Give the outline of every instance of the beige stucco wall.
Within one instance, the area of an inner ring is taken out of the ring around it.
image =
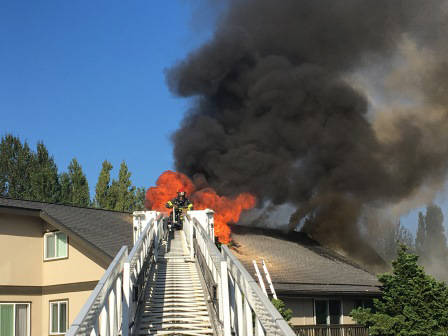
[[[38,286],[42,284],[42,262],[43,258],[42,219],[28,216],[18,216],[14,215],[0,214],[0,285],[29,286]]]
[[[88,281],[99,280],[102,276],[105,270],[105,269],[92,260],[87,256],[81,252],[80,248],[72,244],[70,237],[68,240],[69,245],[68,248],[68,258],[47,261],[43,261],[43,270],[42,272],[43,278],[42,282],[44,286]]]
[[[106,267],[100,265],[92,259],[92,253],[79,246],[68,237],[68,258],[48,261],[44,261],[44,227],[48,226],[43,220],[37,217],[6,214],[0,214],[0,294],[0,302],[31,302],[31,336],[49,335],[49,302],[53,300],[68,299],[68,316],[70,325],[86,301],[91,292],[88,287],[92,288],[104,273]],[[55,294],[45,294],[19,295],[23,292],[40,292],[47,293],[57,293]],[[69,286],[47,287],[66,284],[73,284]]]
[[[39,218],[28,216],[24,216],[0,214],[0,266],[0,285],[21,286],[45,286],[99,280],[106,269],[99,265],[89,257],[89,253],[77,246],[73,245],[69,236],[68,243],[68,258],[46,261],[43,260],[44,241],[43,238],[43,226],[44,222]]]
[[[314,308],[313,299],[282,299],[287,307],[292,310],[293,316],[289,323],[295,325],[314,325]]]
[[[42,332],[42,297],[39,295],[0,295],[0,302],[26,303],[30,303],[30,332],[31,330],[30,336],[38,336],[42,335],[41,330]]]
[[[311,298],[282,298],[288,308],[292,310],[293,316],[290,321],[291,324],[296,325],[315,325],[314,314],[314,300]],[[355,323],[349,315],[354,308],[355,304],[355,299],[345,298],[341,299],[337,299],[342,301],[342,314],[341,324],[353,324]]]
[[[43,295],[42,298],[42,304],[41,308],[42,314],[42,321],[46,322],[41,324],[40,335],[49,335],[49,324],[50,320],[49,316],[50,312],[50,301],[68,300],[68,326],[70,326],[73,321],[76,317],[80,310],[87,300],[91,292],[92,291],[82,291],[78,292],[71,292],[55,294]]]
[[[349,315],[351,312],[355,307],[355,300],[345,299],[344,298],[343,305],[343,324],[355,324],[355,322]]]

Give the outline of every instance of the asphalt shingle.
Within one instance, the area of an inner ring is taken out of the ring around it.
[[[8,198],[0,197],[0,207],[7,207],[36,210],[42,211],[75,233],[95,246],[109,256],[113,258],[123,245],[132,246],[132,214],[123,212],[112,211],[55,204],[32,201],[19,200]]]
[[[280,231],[264,230],[232,226],[232,240],[237,244],[233,252],[250,272],[255,275],[252,259],[258,261],[264,260],[270,273],[274,286],[279,292],[292,293],[354,293],[379,293],[379,283],[376,277],[349,259],[319,244],[304,234],[295,232],[289,235],[282,234]]]

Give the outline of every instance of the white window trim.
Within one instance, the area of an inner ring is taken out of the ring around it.
[[[65,335],[68,330],[68,300],[59,300],[57,301],[50,301],[49,304],[49,308],[50,312],[49,314],[50,318],[49,323],[49,334],[52,335]],[[66,306],[66,323],[67,325],[65,326],[66,332],[59,332],[61,326],[59,325],[60,321],[59,316],[58,317],[58,332],[54,332],[50,329],[52,329],[53,316],[52,307],[53,303],[58,305],[58,316],[60,312],[60,304],[65,302]]]
[[[13,305],[13,335],[16,335],[16,329],[15,331],[16,325],[16,320],[15,322],[16,314],[16,305],[27,305],[27,336],[30,336],[30,303],[28,302],[0,302],[0,305]]]
[[[64,259],[68,258],[68,236],[64,233],[66,235],[66,254],[65,256],[55,257],[46,257],[47,253],[47,236],[51,235],[55,235],[55,243],[54,249],[55,247],[55,254],[56,252],[56,245],[57,241],[56,236],[57,233],[62,233],[64,232],[58,231],[51,231],[53,232],[48,232],[44,234],[44,261],[56,260],[60,259]]]

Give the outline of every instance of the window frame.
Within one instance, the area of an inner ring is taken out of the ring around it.
[[[31,307],[31,303],[29,302],[24,302],[15,301],[11,302],[0,302],[0,305],[13,305],[13,335],[15,336],[16,334],[16,305],[27,305],[27,330],[26,332],[27,336],[30,336],[31,322],[31,313],[30,315]]]
[[[332,298],[317,298],[313,299],[314,320],[314,324],[317,325],[316,306],[316,301],[322,301],[326,302],[326,312],[327,314],[326,319],[326,324],[324,324],[329,326],[334,325],[338,325],[343,324],[343,301],[342,299]],[[338,301],[340,306],[339,322],[336,324],[331,324],[330,305],[330,301]]]
[[[49,301],[49,327],[48,331],[49,335],[64,335],[68,332],[69,322],[68,311],[69,313],[69,300],[67,299],[61,299],[59,300],[55,300]],[[60,329],[60,304],[65,302],[66,306],[66,321],[65,332],[61,332]],[[52,307],[53,303],[58,305],[58,331],[53,333],[52,328],[53,316]]]
[[[48,232],[44,233],[44,249],[43,253],[44,257],[44,261],[50,261],[54,260],[67,259],[69,253],[68,248],[69,244],[68,239],[68,235],[65,233],[61,231],[50,231],[52,232]],[[63,256],[47,257],[47,237],[51,235],[55,236],[54,243],[54,250],[56,255],[57,248],[56,243],[57,245],[57,234],[60,234],[58,233],[64,234],[66,237],[66,251],[65,256]]]

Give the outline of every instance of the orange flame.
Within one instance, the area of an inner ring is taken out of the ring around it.
[[[187,196],[193,201],[195,210],[202,210],[208,208],[215,211],[215,234],[221,242],[226,244],[230,242],[230,223],[237,223],[243,210],[247,210],[253,208],[256,203],[256,198],[252,195],[248,193],[239,194],[236,198],[232,199],[225,196],[220,196],[211,188],[196,190],[192,181],[184,174],[171,171],[165,171],[158,179],[156,183],[157,187],[152,187],[147,190],[146,197],[146,208],[166,213],[170,211],[165,206],[166,202],[174,198],[178,190],[182,189],[187,192]]]

